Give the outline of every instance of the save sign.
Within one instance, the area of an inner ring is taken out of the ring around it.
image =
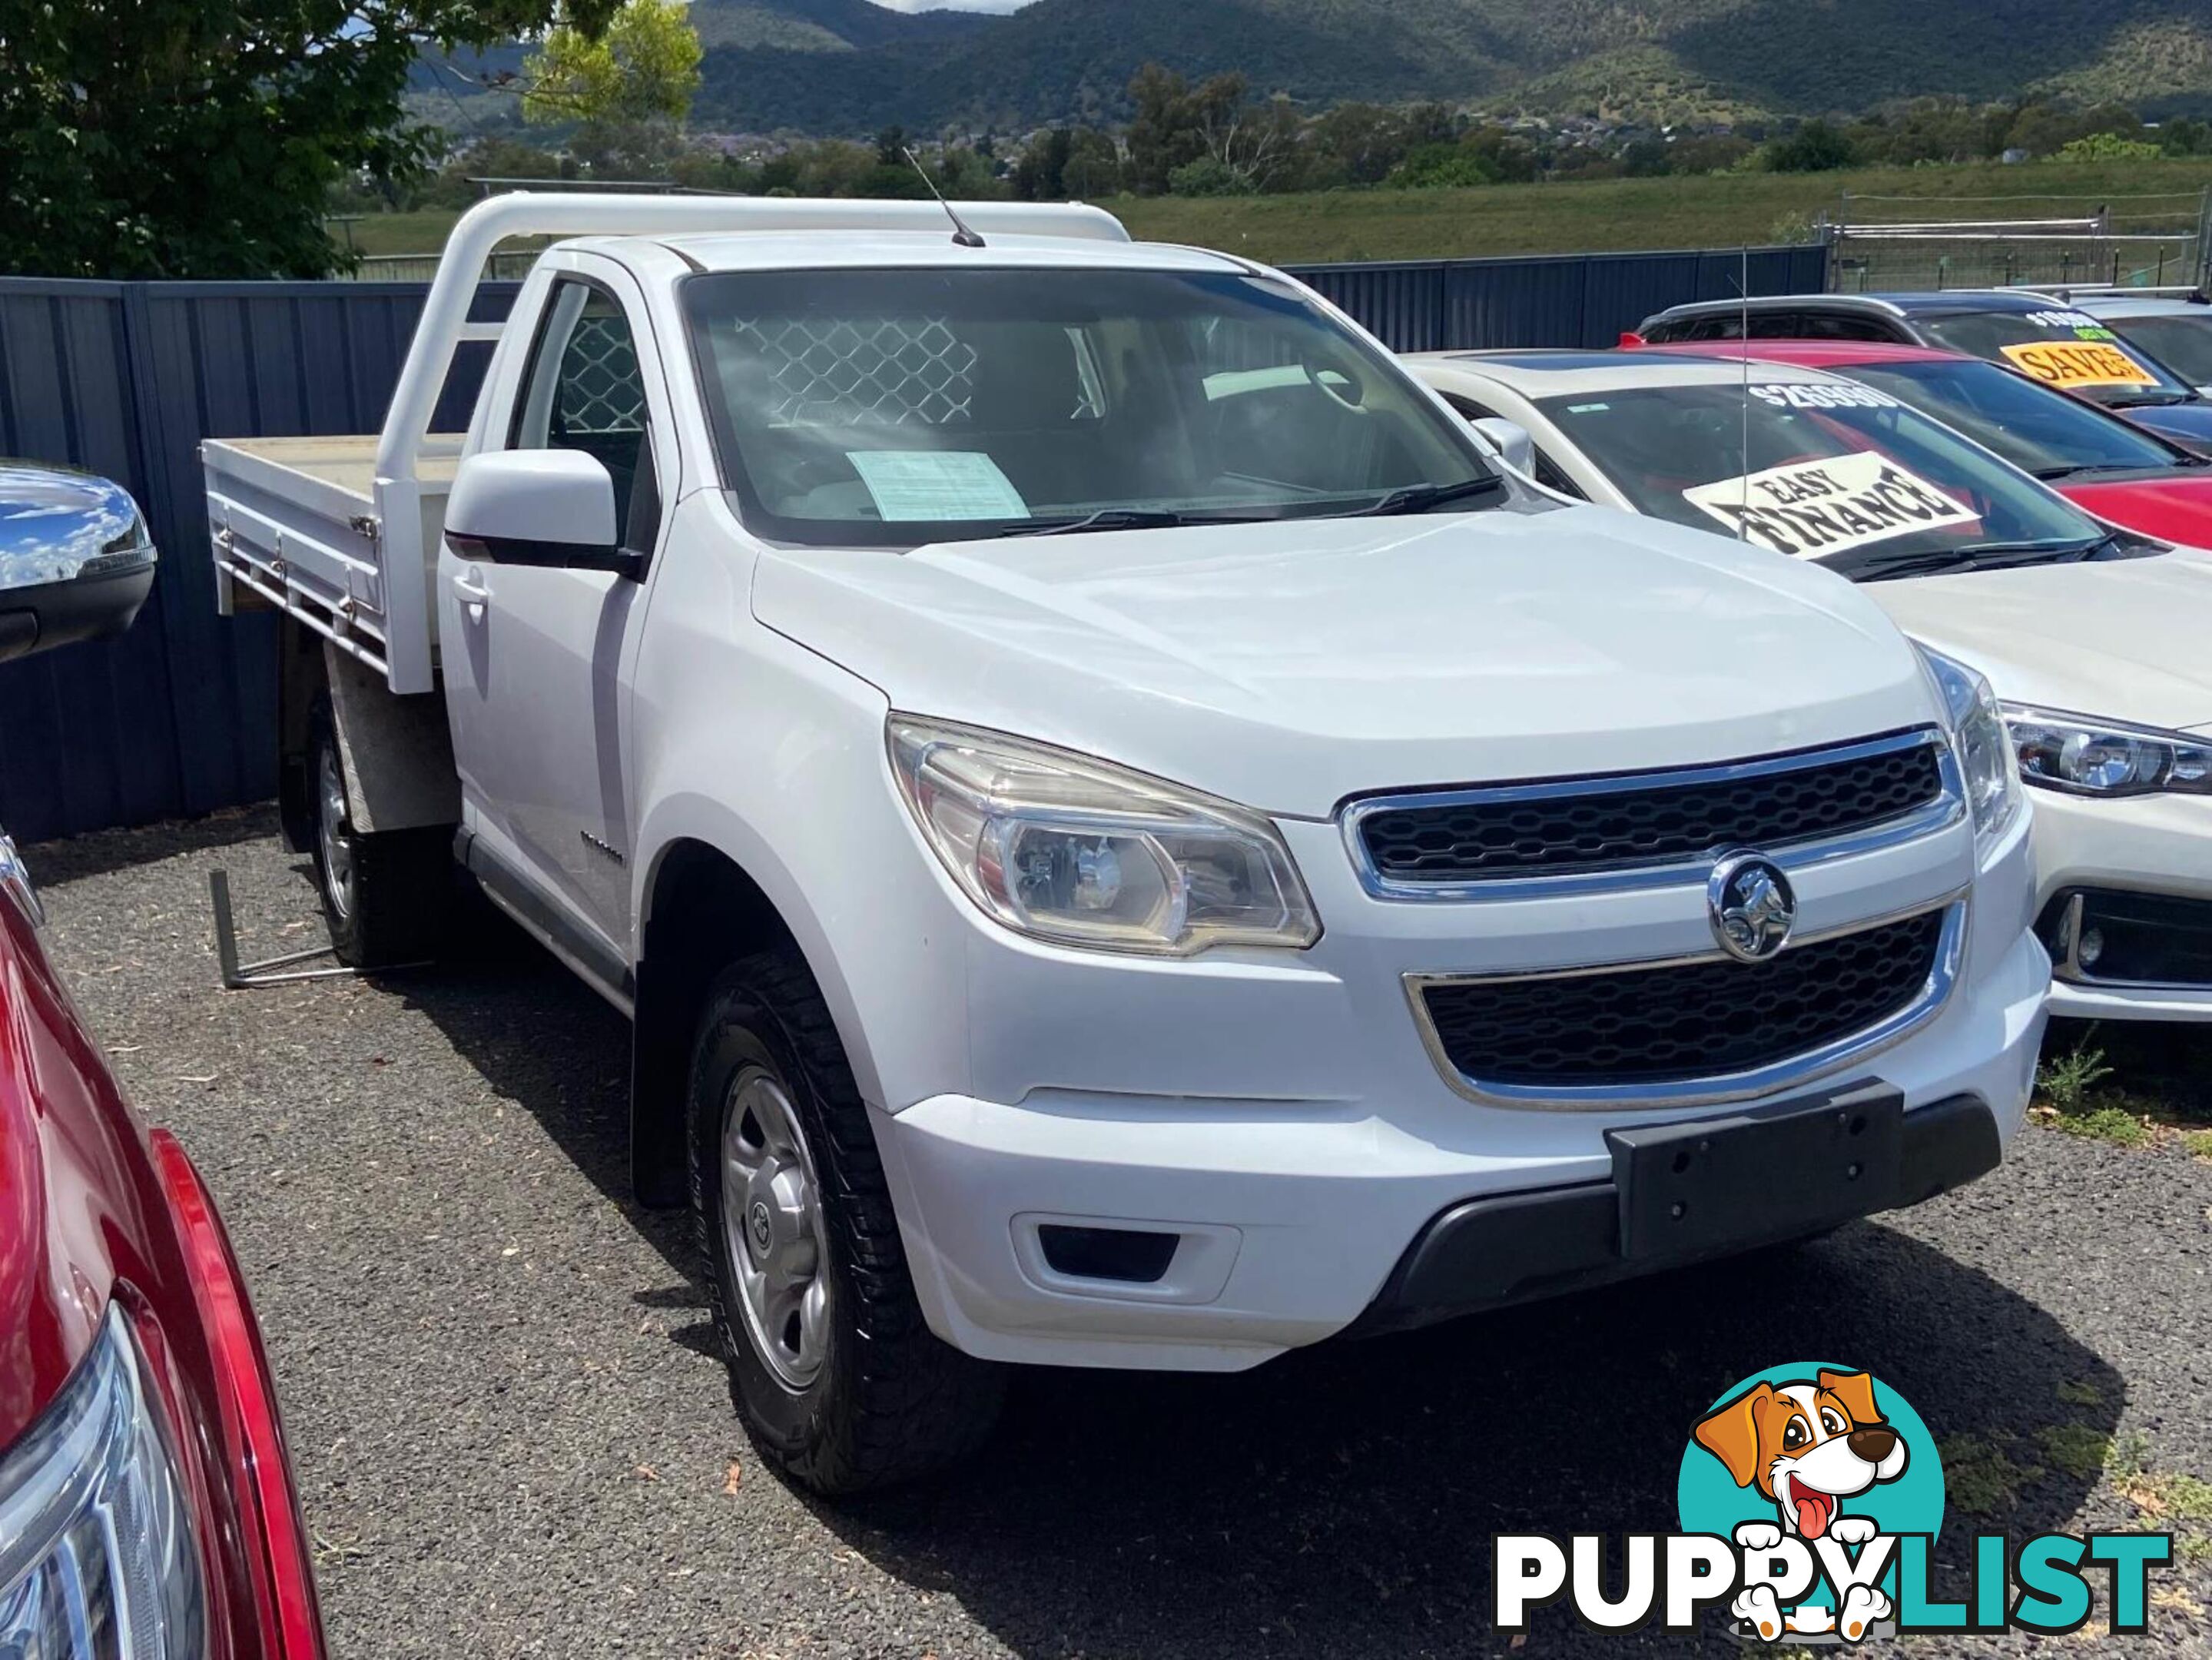
[[[1978,516],[1942,490],[1878,453],[1866,452],[1815,462],[1796,463],[1686,489],[1683,498],[1739,535],[1755,538],[1776,551],[1795,556],[1819,556],[1921,531],[1961,529],[1978,522]]]
[[[2098,340],[2049,341],[2036,341],[2003,345],[2001,350],[2012,363],[2038,380],[2057,388],[2106,386],[2157,386],[2157,376],[2118,346]]]

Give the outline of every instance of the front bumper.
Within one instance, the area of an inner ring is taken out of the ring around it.
[[[1775,1201],[1764,1222],[1735,1207],[1722,1232],[1686,1250],[1631,1243],[1623,1160],[1617,1155],[1615,1177],[1602,1183],[1468,1201],[1436,1217],[1414,1241],[1350,1333],[1366,1335],[1414,1328],[1458,1316],[1574,1292],[1824,1231],[1849,1217],[1916,1204],[1969,1183],[1998,1166],[2003,1145],[1995,1116],[1975,1097],[1960,1096],[1923,1107],[1905,1120],[1899,1179],[1873,1204],[1824,1213],[1810,1228],[1789,1219],[1793,1187],[1805,1174],[1797,1163],[1755,1154],[1749,1168],[1731,1168],[1727,1178]],[[1853,1095],[1820,1104],[1848,1109]],[[1889,1092],[1877,1089],[1856,1095],[1877,1099]]]
[[[2212,979],[2177,981],[2138,977],[2118,957],[2102,964],[2081,962],[2067,932],[2067,902],[2076,894],[2089,894],[2092,921],[2098,896],[2145,897],[2212,904],[2212,797],[2162,794],[2102,800],[2036,789],[2034,796],[2039,924],[2055,961],[2051,1013],[2073,1018],[2212,1022]]]
[[[1464,1102],[1437,1085],[1441,1117],[1409,1101],[1352,1097],[1270,1100],[1038,1089],[1017,1104],[943,1095],[872,1116],[919,1295],[933,1330],[963,1351],[996,1360],[1151,1369],[1235,1371],[1345,1330],[1374,1304],[1417,1237],[1452,1207],[1516,1194],[1546,1200],[1612,1181],[1606,1130],[1637,1124],[1691,1122],[1745,1108],[1571,1113],[1503,1110]],[[2002,1144],[2023,1118],[2043,1027],[2049,961],[2020,915],[2005,932],[1978,930],[1969,971],[1939,1020],[1826,1089],[1875,1080],[1902,1092],[1909,1147],[1929,1145],[1920,1116],[1966,1096],[1980,1104]],[[1086,1280],[1054,1272],[1038,1244],[1041,1228],[1066,1225],[1175,1232],[1182,1237],[1164,1275],[1150,1284]],[[1536,1296],[1585,1263],[1588,1241],[1522,1276]],[[1956,1169],[1948,1155],[1929,1170]]]

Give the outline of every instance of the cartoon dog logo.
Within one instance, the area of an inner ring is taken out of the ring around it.
[[[1899,1478],[1907,1465],[1905,1440],[1880,1416],[1869,1374],[1820,1370],[1810,1381],[1759,1383],[1716,1408],[1695,1426],[1695,1442],[1720,1460],[1738,1487],[1752,1487],[1776,1505],[1779,1525],[1755,1520],[1737,1526],[1735,1540],[1747,1550],[1772,1548],[1789,1533],[1809,1542],[1830,1536],[1845,1546],[1863,1546],[1881,1531],[1873,1519],[1838,1515],[1842,1500]],[[1893,1611],[1889,1597],[1870,1586],[1856,1586],[1847,1594],[1835,1625],[1852,1642]],[[1770,1640],[1781,1635],[1784,1621],[1772,1588],[1763,1586],[1737,1596],[1730,1609]]]

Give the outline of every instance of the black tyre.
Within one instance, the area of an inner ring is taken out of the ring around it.
[[[349,812],[344,764],[327,700],[319,702],[311,718],[307,783],[313,833],[311,842],[320,897],[334,949],[342,962],[365,970],[422,962],[436,955],[449,909],[453,878],[451,826],[441,826],[370,834],[355,830]]]
[[[854,1493],[940,1471],[980,1445],[995,1420],[1004,1390],[1002,1370],[959,1353],[930,1332],[917,1303],[867,1115],[818,988],[793,947],[748,957],[723,972],[709,990],[692,1057],[689,1102],[693,1201],[715,1319],[729,1363],[733,1401],[759,1447],[805,1487],[828,1495]]]

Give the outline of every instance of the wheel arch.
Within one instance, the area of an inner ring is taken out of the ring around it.
[[[850,996],[818,924],[779,861],[756,848],[743,858],[731,848],[744,838],[696,826],[660,840],[643,866],[638,887],[630,1134],[633,1186],[641,1202],[657,1207],[686,1203],[685,1101],[691,1045],[708,988],[718,973],[737,958],[782,943],[796,946],[821,988],[864,1095],[880,1099],[854,1022]]]

